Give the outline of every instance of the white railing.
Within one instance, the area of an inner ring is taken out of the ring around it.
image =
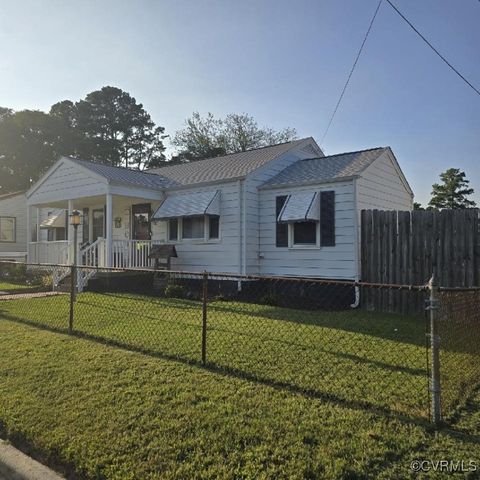
[[[112,267],[119,268],[154,268],[154,260],[149,258],[153,245],[161,243],[156,241],[138,240],[113,240],[112,245]],[[96,241],[82,249],[78,248],[77,261],[78,266],[93,268],[78,268],[77,273],[77,286],[80,292],[85,287],[89,279],[95,275],[98,267],[102,268],[107,267],[107,243],[105,238],[98,238]],[[31,242],[28,246],[28,263],[63,265],[70,265],[73,260],[73,245],[69,245],[68,241],[45,241],[41,242]],[[54,283],[56,287],[69,274],[69,270],[58,269],[58,275],[54,271]]]
[[[103,252],[105,248],[105,243],[103,238],[98,238],[96,241],[82,249],[79,254],[79,265],[90,266],[95,267],[100,266],[104,266],[103,263],[104,254]]]
[[[114,240],[112,246],[112,266],[118,268],[153,268],[154,264],[154,260],[150,259],[149,256],[151,252],[152,245],[160,243],[160,242],[145,240]]]
[[[39,242],[30,242],[28,246],[28,263],[34,263],[62,264],[68,264],[69,258],[69,245],[68,241],[43,241]]]
[[[78,256],[78,265],[88,267],[94,267],[90,269],[86,268],[79,268],[76,273],[77,277],[77,287],[79,292],[82,292],[88,282],[96,273],[96,267],[103,266],[105,257],[104,253],[105,249],[105,242],[103,238],[98,238],[97,240],[79,251]]]

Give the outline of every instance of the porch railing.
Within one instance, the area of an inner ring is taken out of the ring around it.
[[[154,266],[154,261],[148,258],[151,252],[152,245],[158,244],[161,242],[144,240],[114,240],[112,246],[112,266],[118,268],[150,268]]]
[[[153,268],[155,262],[149,258],[152,249],[152,245],[161,243],[157,241],[139,240],[113,240],[112,245],[112,267],[119,268]],[[68,241],[45,241],[43,242],[32,242],[29,244],[28,259],[30,263],[65,264],[70,264],[73,260],[73,246],[69,245]],[[78,264],[83,266],[98,267],[107,267],[107,256],[106,239],[100,237],[92,244],[78,251],[77,258]]]
[[[68,241],[41,241],[39,242],[30,242],[28,246],[28,259],[29,263],[69,264],[69,245]]]

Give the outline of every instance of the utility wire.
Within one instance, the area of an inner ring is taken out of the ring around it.
[[[374,22],[383,0],[379,0],[379,2],[377,6],[366,33],[351,69],[344,86],[331,117],[324,133],[321,139],[320,144],[322,145],[325,138],[331,126],[335,116],[338,110],[347,88],[353,73],[355,69],[368,37],[371,30]]]
[[[442,61],[448,65],[461,79],[479,95],[480,95],[480,90],[478,89],[468,80],[437,50],[417,29],[398,9],[392,2],[391,0],[386,0],[390,5],[407,24],[411,27],[430,48],[440,57]]]

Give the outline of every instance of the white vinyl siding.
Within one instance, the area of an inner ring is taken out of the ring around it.
[[[201,239],[183,239],[179,236],[177,240],[169,240],[168,231],[168,221],[160,220],[152,224],[152,240],[175,244],[178,258],[172,258],[172,268],[191,271],[204,271],[238,273],[240,248],[241,226],[239,220],[239,182],[227,182],[215,185],[215,190],[220,190],[220,214],[219,218],[220,228],[220,234],[218,239],[208,239],[208,216],[206,216],[205,237]],[[183,195],[189,192],[212,191],[212,186],[207,186],[203,188],[195,187],[168,192],[169,197],[173,198],[178,195]],[[181,231],[180,220],[178,230]]]
[[[245,260],[245,266],[244,273],[249,274],[256,274],[260,273],[259,253],[260,253],[260,240],[261,232],[264,228],[260,215],[261,205],[261,201],[258,187],[271,178],[292,164],[301,159],[317,157],[322,157],[323,154],[312,140],[290,151],[248,175],[244,182],[245,188],[245,204],[246,242],[244,250]]]
[[[260,222],[261,226],[260,237],[260,273],[267,275],[283,275],[306,276],[336,279],[354,279],[356,274],[355,229],[355,211],[353,182],[346,182],[260,190]],[[313,191],[317,192],[326,191],[335,191],[335,229],[336,245],[331,247],[307,246],[293,246],[293,248],[276,248],[275,243],[275,231],[276,227],[275,208],[275,200],[276,196]]]
[[[0,217],[14,218],[15,226],[15,241],[0,242],[0,258],[2,258],[2,253],[9,254],[18,253],[20,258],[26,256],[27,246],[27,214],[26,199],[24,193],[10,197],[0,199]]]
[[[68,160],[61,160],[36,187],[33,191],[29,192],[29,204],[35,204],[48,203],[52,202],[98,195],[107,193],[107,181],[99,178],[84,168]]]
[[[359,210],[366,209],[393,210],[405,210],[409,211],[413,209],[413,200],[412,196],[405,185],[402,178],[388,152],[385,152],[367,168],[357,180],[357,204]]]

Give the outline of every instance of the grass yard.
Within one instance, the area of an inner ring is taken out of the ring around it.
[[[33,285],[29,285],[24,282],[20,283],[10,282],[0,280],[0,292],[14,292],[34,289],[36,287]]]
[[[305,311],[253,304],[217,301],[208,305],[207,360],[210,366],[234,371],[288,387],[295,391],[309,391],[315,395],[353,404],[366,404],[424,418],[428,415],[428,388],[426,376],[425,327],[423,319],[374,314],[363,311]],[[200,302],[116,294],[83,293],[79,295],[75,307],[74,329],[79,332],[133,347],[194,362],[201,362],[202,311]],[[69,314],[69,296],[63,295],[46,298],[22,299],[0,303],[0,317],[22,319],[66,330]]]
[[[17,444],[34,447],[37,455],[51,464],[64,465],[72,478],[131,480],[136,479],[371,479],[414,478],[408,465],[415,458],[470,460],[480,458],[480,447],[475,435],[480,434],[480,397],[475,398],[468,407],[477,413],[464,412],[453,429],[434,434],[424,424],[307,396],[229,375],[224,375],[189,365],[137,353],[0,319],[0,419],[3,431]],[[430,474],[423,478],[448,478],[445,474]]]

